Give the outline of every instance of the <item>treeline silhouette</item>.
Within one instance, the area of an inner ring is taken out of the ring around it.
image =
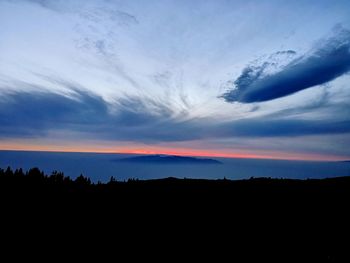
[[[97,225],[107,233],[111,231],[117,236],[123,231],[127,232],[126,236],[132,235],[145,237],[154,236],[156,229],[161,231],[160,240],[169,240],[170,237],[179,238],[183,243],[191,241],[182,239],[190,234],[194,242],[208,242],[220,240],[218,234],[226,236],[222,245],[235,243],[244,244],[257,243],[260,248],[264,243],[269,247],[273,246],[272,255],[276,255],[285,249],[289,252],[280,259],[294,259],[299,263],[301,254],[308,253],[309,257],[301,257],[312,262],[336,262],[335,259],[342,258],[347,250],[347,243],[342,241],[349,237],[350,177],[345,177],[311,180],[301,180],[258,178],[243,180],[229,180],[225,179],[213,180],[184,179],[168,178],[156,180],[144,180],[130,179],[126,181],[118,181],[114,176],[106,183],[94,183],[88,178],[81,175],[74,179],[66,176],[61,172],[55,171],[48,175],[36,167],[26,171],[8,168],[0,170],[0,199],[2,218],[11,218],[11,223],[19,219],[16,228],[31,220],[45,229],[59,228],[63,223],[71,222],[73,230],[81,229],[88,235],[92,225]],[[260,254],[245,254],[246,258],[267,259]]]
[[[113,175],[107,183],[99,182],[93,184],[89,178],[81,175],[74,179],[64,175],[64,173],[57,171],[53,171],[49,176],[38,168],[33,168],[26,171],[19,169],[13,170],[9,167],[6,169],[0,169],[0,186],[3,193],[11,189],[12,193],[17,187],[21,192],[30,191],[37,194],[41,191],[61,190],[79,191],[94,193],[104,193],[115,194],[122,193],[126,194],[128,190],[133,194],[137,193],[141,194],[144,191],[149,193],[148,198],[152,194],[173,195],[180,198],[184,195],[197,194],[204,195],[200,197],[206,197],[206,194],[212,194],[210,198],[216,198],[219,196],[244,196],[252,198],[266,199],[278,195],[281,197],[293,197],[297,199],[309,197],[315,198],[316,197],[321,198],[327,196],[327,199],[338,196],[350,194],[350,177],[340,177],[321,179],[316,179],[296,180],[292,179],[252,178],[244,180],[227,180],[226,178],[214,180],[198,179],[185,179],[169,178],[149,180],[141,180],[133,178],[123,181],[118,181]]]
[[[45,185],[55,185],[59,186],[68,185],[84,186],[91,185],[91,181],[88,177],[84,177],[82,174],[74,180],[69,177],[65,176],[63,172],[54,171],[49,175],[46,174],[38,168],[34,168],[27,170],[29,171],[24,172],[22,168],[13,171],[10,166],[5,170],[0,168],[0,179],[3,184],[17,184],[38,185],[36,186]]]
[[[115,189],[116,191],[129,190],[145,191],[150,190],[157,192],[161,192],[171,194],[175,194],[179,191],[191,193],[207,193],[212,192],[220,195],[229,193],[233,195],[261,194],[266,193],[265,197],[271,194],[280,194],[286,196],[297,192],[299,195],[312,194],[327,194],[334,193],[332,195],[349,194],[350,186],[350,177],[340,177],[321,179],[307,179],[303,180],[287,179],[259,178],[252,177],[249,179],[241,180],[215,179],[217,180],[195,179],[180,179],[171,177],[162,179],[144,180],[132,178],[125,181],[119,181],[112,175],[109,181],[105,183],[99,182],[93,184],[89,178],[81,175],[74,179],[64,175],[64,172],[53,171],[50,175],[46,174],[38,168],[32,168],[27,171],[21,169],[12,170],[10,166],[6,169],[0,168],[0,186],[3,191],[10,189],[12,191],[17,187],[22,189],[30,190],[34,188],[37,190],[46,190],[54,188],[63,190],[68,189],[84,190],[94,192],[98,192],[109,191]],[[215,199],[215,196],[210,197]]]
[[[34,204],[58,203],[68,207],[78,200],[82,201],[78,207],[113,207],[117,205],[119,209],[128,209],[132,207],[137,207],[142,210],[161,208],[163,212],[172,208],[186,210],[190,213],[196,210],[203,212],[214,210],[219,212],[234,211],[247,213],[251,210],[255,213],[269,213],[273,214],[277,211],[293,216],[293,209],[298,213],[318,215],[323,219],[329,215],[345,212],[350,200],[350,177],[342,177],[325,179],[299,180],[263,178],[252,178],[245,180],[230,180],[224,179],[212,180],[167,178],[154,180],[146,180],[130,179],[126,181],[118,181],[115,177],[111,177],[109,182],[103,183],[99,182],[94,183],[87,177],[81,175],[74,179],[66,176],[61,172],[55,171],[48,175],[36,167],[26,171],[19,169],[13,170],[9,167],[5,169],[0,169],[0,195],[5,199],[9,197],[22,203],[32,200]],[[310,211],[316,211],[311,214]]]

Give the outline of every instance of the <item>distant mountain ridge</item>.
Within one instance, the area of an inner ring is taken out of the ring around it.
[[[212,159],[204,158],[200,158],[171,155],[143,155],[145,156],[140,156],[130,157],[119,159],[114,160],[114,161],[121,162],[133,163],[154,164],[222,164],[222,162]]]

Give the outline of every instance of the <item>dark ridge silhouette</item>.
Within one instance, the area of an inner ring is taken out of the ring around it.
[[[213,159],[202,158],[188,157],[181,156],[167,155],[148,155],[144,156],[141,156],[131,157],[119,159],[114,160],[114,161],[121,162],[136,163],[151,164],[222,164],[221,162]]]
[[[32,168],[25,172],[21,169],[12,170],[10,166],[5,170],[0,168],[0,179],[1,187],[3,191],[10,188],[25,185],[27,190],[31,190],[30,187],[39,188],[43,186],[54,187],[58,188],[73,187],[84,188],[92,190],[102,191],[115,187],[117,190],[119,186],[127,188],[139,188],[143,190],[151,189],[166,190],[169,185],[172,189],[196,191],[202,190],[207,191],[220,190],[227,190],[233,195],[242,194],[247,195],[247,190],[253,190],[254,194],[262,192],[275,192],[287,194],[291,191],[295,190],[302,191],[317,191],[314,193],[320,193],[323,191],[330,191],[335,190],[339,193],[347,192],[350,185],[350,176],[321,179],[286,179],[264,178],[253,178],[241,180],[218,179],[214,180],[202,179],[181,179],[172,177],[161,179],[140,180],[136,178],[131,178],[126,181],[118,181],[113,175],[107,183],[100,182],[92,183],[90,178],[80,175],[74,180],[66,176],[62,172],[54,171],[49,175],[46,174],[38,168]],[[128,158],[126,161],[158,160],[158,156],[140,156],[140,158],[136,157]],[[184,157],[175,158],[167,156],[162,158],[176,162],[182,162]],[[193,160],[200,160],[195,158],[189,158],[189,162]],[[205,159],[201,159],[209,162],[216,160]]]
[[[234,260],[242,257],[237,249],[238,245],[249,252],[243,253],[243,262],[260,262],[264,259],[287,262],[347,262],[348,248],[346,241],[349,235],[349,223],[350,177],[342,177],[326,179],[294,180],[285,179],[255,178],[234,181],[225,179],[213,180],[184,179],[168,178],[157,180],[146,180],[130,179],[126,181],[119,181],[113,176],[108,183],[92,183],[90,179],[81,175],[74,180],[55,170],[48,176],[37,168],[26,171],[19,169],[13,171],[10,167],[0,170],[0,193],[1,215],[3,230],[18,231],[22,234],[28,231],[32,231],[29,236],[37,236],[39,229],[54,238],[62,234],[65,241],[73,233],[79,232],[80,238],[91,237],[94,229],[109,235],[108,242],[118,241],[128,245],[136,251],[135,245],[136,239],[142,247],[152,246],[149,251],[154,251],[155,244],[163,251],[178,255],[185,252],[181,247],[188,247],[188,253],[204,256],[208,251],[220,251],[216,256],[224,256]],[[156,243],[149,242],[156,238]],[[199,246],[200,250],[195,249],[195,245]],[[105,239],[99,237],[98,242]]]
[[[267,202],[263,205],[272,206],[284,200],[285,204],[299,202],[303,206],[308,202],[315,202],[315,205],[327,204],[332,200],[339,197],[350,197],[350,177],[340,177],[324,179],[312,179],[302,180],[288,179],[254,178],[243,180],[229,180],[225,178],[216,180],[196,179],[186,179],[169,178],[149,180],[140,180],[136,178],[132,178],[126,181],[118,181],[113,175],[108,183],[98,182],[93,184],[90,179],[81,175],[74,180],[55,170],[48,176],[37,168],[33,168],[25,172],[21,169],[12,170],[9,166],[6,170],[0,168],[0,194],[15,193],[19,195],[30,193],[30,197],[34,197],[38,194],[46,192],[49,196],[68,192],[74,195],[80,195],[91,194],[99,198],[107,194],[111,199],[106,199],[107,203],[116,196],[125,198],[127,202],[136,200],[140,203],[150,200],[158,202],[158,200],[170,199],[176,203],[180,203],[185,200],[190,202],[196,200],[201,200],[199,204],[207,202],[212,203],[218,201],[217,206],[224,204],[246,205],[250,202],[254,204]],[[348,199],[338,199],[339,203]]]

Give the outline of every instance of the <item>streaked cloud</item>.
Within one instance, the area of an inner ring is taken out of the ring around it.
[[[221,96],[228,102],[240,102],[247,103],[268,101],[289,95],[302,90],[327,83],[349,72],[350,70],[350,31],[343,28],[338,28],[335,33],[336,35],[326,40],[322,43],[318,43],[318,47],[304,55],[294,59],[286,65],[282,65],[278,71],[273,73],[268,72],[269,68],[279,66],[276,62],[269,60],[263,61],[261,65],[254,65],[246,67],[238,78],[233,82],[235,88],[226,92]],[[295,51],[280,51],[275,55],[295,55]]]
[[[350,63],[349,1],[335,0],[331,2],[326,0],[291,1],[281,4],[280,0],[258,1],[238,1],[126,0],[1,0],[0,5],[0,142],[0,150],[4,142],[18,142],[19,146],[27,141],[43,146],[57,139],[56,147],[74,142],[89,149],[97,148],[101,151],[101,145],[129,145],[142,150],[138,145],[163,148],[196,147],[201,151],[222,149],[254,154],[251,149],[262,151],[281,150],[319,154],[350,154],[343,146],[349,144],[350,91],[348,87]]]
[[[72,131],[83,134],[87,138],[103,138],[109,140],[124,140],[149,142],[174,141],[180,141],[198,138],[200,126],[196,127],[196,121],[190,122],[183,120],[179,116],[175,116],[171,109],[167,105],[151,100],[147,100],[134,97],[126,97],[118,99],[112,104],[107,102],[101,97],[88,91],[75,88],[67,87],[68,95],[48,92],[12,92],[0,95],[0,120],[2,124],[0,128],[0,137],[14,138],[19,137],[44,137],[53,131]]]
[[[122,140],[159,143],[169,141],[180,141],[217,138],[254,137],[292,137],[309,135],[350,133],[350,119],[346,112],[348,105],[343,106],[344,114],[330,119],[314,120],[308,120],[297,118],[289,118],[290,113],[284,112],[274,116],[266,116],[230,121],[215,120],[214,118],[188,119],[185,113],[177,115],[165,104],[152,100],[148,100],[135,97],[126,97],[117,99],[112,103],[108,103],[101,97],[88,91],[76,88],[71,84],[66,84],[68,93],[61,94],[46,92],[17,92],[0,95],[0,137],[44,137],[52,131],[72,131],[83,134],[87,138],[103,138],[107,140]]]

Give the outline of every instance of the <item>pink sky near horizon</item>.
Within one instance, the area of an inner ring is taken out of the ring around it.
[[[78,144],[74,145],[49,145],[51,144],[42,145],[27,143],[20,143],[0,141],[0,150],[36,151],[63,152],[112,153],[135,154],[163,154],[170,155],[193,156],[203,157],[234,158],[270,159],[283,160],[294,160],[317,161],[341,161],[350,159],[350,157],[344,156],[330,155],[310,153],[287,152],[277,151],[255,150],[243,150],[239,149],[235,150],[227,150],[212,149],[208,150],[204,149],[196,149],[181,147],[182,148],[174,147],[146,146],[130,145],[131,146],[124,145],[119,147],[117,146],[110,146],[80,145]]]

